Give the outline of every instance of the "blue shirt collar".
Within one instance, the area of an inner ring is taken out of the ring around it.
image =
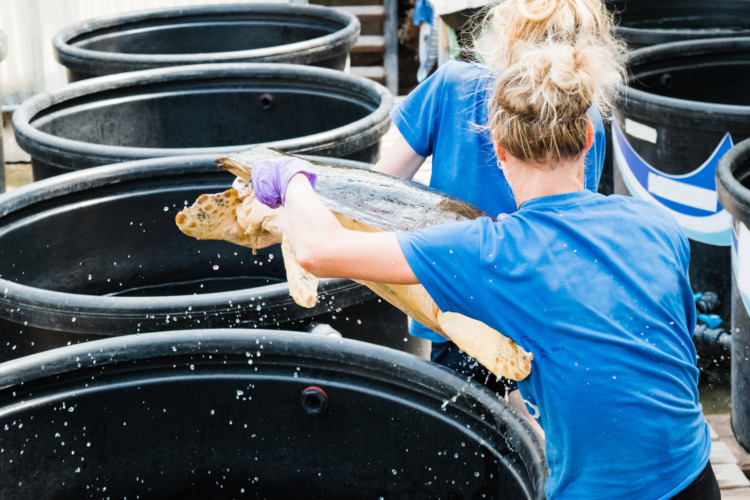
[[[555,207],[577,204],[588,200],[596,196],[602,196],[598,194],[585,189],[583,190],[560,194],[533,198],[525,201],[519,208],[519,210],[530,208]]]

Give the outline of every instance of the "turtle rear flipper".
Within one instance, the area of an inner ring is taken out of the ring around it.
[[[318,286],[321,280],[301,267],[296,257],[292,251],[286,236],[284,236],[281,245],[282,254],[286,271],[290,295],[298,305],[307,308],[312,308],[318,303]]]
[[[457,313],[440,311],[437,320],[444,334],[468,355],[474,358],[496,376],[519,381],[527,377],[530,373],[533,354],[525,351],[512,340],[481,322]]]
[[[226,157],[222,157],[216,161],[221,168],[231,173],[246,182],[251,182],[251,169],[246,165],[242,163],[238,162]]]

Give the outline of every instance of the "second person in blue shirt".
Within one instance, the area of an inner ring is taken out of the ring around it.
[[[387,150],[373,169],[401,177],[412,179],[427,157],[433,157],[429,186],[471,203],[493,216],[514,213],[517,209],[513,193],[498,162],[487,124],[489,109],[497,77],[513,58],[514,44],[521,42],[538,43],[550,38],[573,40],[584,35],[600,38],[603,47],[614,43],[611,17],[601,0],[580,0],[551,2],[544,0],[513,0],[502,2],[487,12],[485,24],[486,34],[477,41],[478,50],[488,65],[454,61],[446,64],[409,94],[391,116],[398,131],[393,146]],[[498,380],[452,342],[413,320],[410,324],[410,334],[432,341],[431,360],[476,380],[502,396],[507,395],[517,409],[526,412],[523,403],[518,400],[515,382],[505,379]],[[597,191],[603,165],[606,145],[602,118],[597,108],[591,107],[589,116],[594,126],[594,142],[584,159],[584,187],[593,192]]]

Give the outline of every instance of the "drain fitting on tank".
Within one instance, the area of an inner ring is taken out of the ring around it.
[[[328,396],[320,387],[311,386],[302,391],[301,398],[301,402],[304,409],[308,414],[315,415],[321,415],[327,410],[328,402]]]

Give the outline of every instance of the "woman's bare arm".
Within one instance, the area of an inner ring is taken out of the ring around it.
[[[315,193],[305,175],[297,174],[291,180],[286,191],[285,212],[285,234],[296,256],[303,268],[319,277],[338,277],[399,284],[417,284],[418,281],[405,258],[394,233],[390,232],[368,233],[348,230],[342,227],[334,215],[324,206]]]
[[[383,156],[374,166],[373,170],[399,177],[408,179],[412,179],[425,160],[425,157],[417,154],[402,135],[396,130],[395,138],[393,143],[385,152]]]

